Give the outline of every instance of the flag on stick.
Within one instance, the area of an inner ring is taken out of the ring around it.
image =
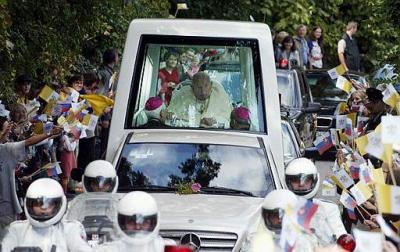
[[[343,64],[340,65],[332,69],[328,70],[328,73],[332,80],[333,79],[337,79],[339,75],[340,76],[343,75],[346,71],[346,70]]]
[[[378,206],[380,213],[400,215],[400,187],[396,186],[389,185],[383,184],[378,183],[377,185],[376,183],[376,198]]]

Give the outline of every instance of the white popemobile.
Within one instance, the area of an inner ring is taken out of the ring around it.
[[[255,231],[262,218],[260,213],[263,199],[267,193],[277,188],[282,188],[284,183],[284,166],[279,99],[271,34],[268,26],[262,23],[172,19],[141,19],[132,21],[129,28],[120,71],[106,157],[116,168],[119,179],[118,194],[133,191],[145,191],[151,193],[160,209],[160,235],[185,244],[189,241],[196,241],[192,246],[204,251],[239,251],[248,238],[248,234]],[[237,117],[247,121],[248,129],[236,129],[225,121],[230,119],[229,109],[241,108]],[[165,87],[171,94],[171,101],[165,100],[162,106],[159,101],[161,87]],[[171,54],[177,55],[167,65],[175,67],[169,72],[164,71]],[[160,77],[161,70],[168,83],[163,83]],[[188,69],[195,75],[187,74]],[[231,103],[226,104],[227,96]]]

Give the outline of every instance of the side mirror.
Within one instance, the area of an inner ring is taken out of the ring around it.
[[[316,102],[310,102],[307,107],[302,109],[303,112],[306,113],[316,113],[320,111],[321,109],[321,104]]]

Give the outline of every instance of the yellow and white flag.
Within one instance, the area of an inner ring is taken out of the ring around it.
[[[42,89],[40,93],[39,92],[39,97],[48,102],[51,100],[58,100],[60,96],[59,95],[58,93],[46,85],[42,88]]]
[[[379,169],[374,169],[370,170],[372,171],[371,175],[372,173],[372,179],[374,183],[385,184],[385,180],[384,178],[383,169],[381,168],[377,168]]]
[[[87,100],[90,104],[93,109],[94,113],[98,116],[101,116],[103,113],[105,108],[108,107],[112,106],[114,105],[114,101],[111,99],[102,95],[89,94],[87,95],[81,95],[81,97]]]
[[[350,190],[358,205],[360,205],[367,201],[368,199],[372,197],[373,194],[371,190],[368,186],[368,185],[363,182],[360,181],[356,184]]]
[[[83,125],[87,126],[87,129],[93,131],[95,130],[98,120],[99,117],[95,115],[91,114],[86,114],[83,119],[82,122]]]
[[[383,101],[387,104],[394,108],[396,107],[396,103],[400,100],[400,96],[398,92],[396,90],[392,84],[388,84],[386,87],[386,88],[382,93],[384,97],[383,96]]]
[[[347,104],[344,102],[340,102],[337,106],[334,112],[335,117],[336,115],[340,115],[344,113],[345,112],[347,108]]]
[[[333,79],[337,79],[339,75],[340,76],[343,75],[346,71],[345,67],[342,64],[332,69],[328,70],[328,73],[332,80]]]
[[[358,138],[355,140],[357,145],[357,147],[361,155],[365,155],[367,153],[381,160],[386,163],[391,163],[392,161],[392,157],[393,151],[392,144],[385,144],[383,143],[381,138],[382,134],[382,126],[380,125],[372,132],[368,133],[368,134]]]
[[[354,183],[353,179],[350,176],[344,169],[340,169],[338,170],[333,172],[333,175],[331,176],[331,180],[335,182],[336,185],[343,189],[345,189],[353,185]]]
[[[382,126],[381,133],[382,142],[385,144],[393,144],[400,143],[400,116],[382,116],[381,123]]]
[[[339,75],[337,78],[336,85],[336,87],[344,91],[349,94],[352,88],[353,87],[351,82],[344,77],[343,77]]]
[[[357,251],[370,251],[377,252],[384,251],[383,248],[383,243],[382,234],[379,232],[374,232],[362,231],[354,228],[353,233],[356,241],[357,247]]]
[[[400,187],[398,186],[389,185],[383,184],[377,184],[376,187],[376,198],[378,206],[379,212],[386,214],[391,214],[400,215]]]

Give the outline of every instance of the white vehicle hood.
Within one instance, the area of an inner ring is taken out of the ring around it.
[[[231,196],[223,195],[198,194],[182,195],[166,193],[151,194],[156,200],[160,210],[161,230],[170,229],[179,230],[177,229],[194,230],[203,230],[227,232],[227,231],[239,234],[257,224],[260,214],[260,210],[263,199],[254,197]]]

